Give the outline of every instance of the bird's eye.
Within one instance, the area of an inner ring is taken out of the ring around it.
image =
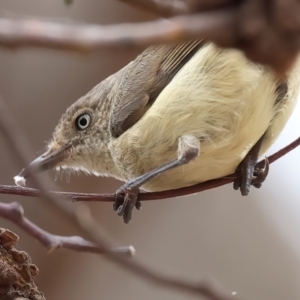
[[[89,114],[85,113],[81,115],[80,115],[76,118],[75,125],[76,123],[76,128],[79,130],[84,130],[88,128],[90,124],[91,120],[91,116]]]

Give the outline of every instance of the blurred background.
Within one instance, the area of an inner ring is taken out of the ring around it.
[[[127,226],[113,211],[111,204],[99,203],[90,204],[94,215],[102,229],[117,241],[116,245],[134,245],[137,251],[136,259],[159,271],[195,281],[204,280],[229,293],[236,292],[237,299],[264,300],[300,299],[300,193],[299,186],[300,162],[300,148],[271,165],[270,175],[261,190],[253,189],[250,196],[244,198],[229,185],[224,187],[186,197],[144,203],[141,212],[135,212],[133,221]],[[60,51],[30,48],[14,50],[0,48],[0,93],[8,103],[30,141],[35,152],[32,158],[41,153],[61,115],[68,106],[107,76],[118,70],[135,57],[138,52],[126,51],[122,53],[102,52],[86,56]],[[109,262],[102,256],[59,250],[49,253],[35,240],[11,223],[0,219],[0,226],[8,228],[21,236],[19,247],[28,252],[40,270],[36,283],[48,300],[115,299],[190,299],[187,295],[156,287],[130,274]],[[64,22],[74,21],[78,22],[104,24],[147,20],[152,17],[112,0],[88,1],[78,1],[67,7],[62,0],[43,1],[29,0],[1,0],[0,15],[10,17],[29,17],[34,16]],[[70,224],[59,210],[40,199],[0,195],[0,201],[6,202],[17,201],[23,205],[27,217],[46,230],[59,235],[84,235],[77,227]],[[62,190],[86,192],[113,192],[120,183],[111,179],[82,176],[71,176],[70,184],[64,179],[58,182]],[[13,184],[13,178],[20,170],[21,166],[16,165],[0,135],[0,184]],[[270,151],[272,153],[299,136],[299,105],[280,138]]]

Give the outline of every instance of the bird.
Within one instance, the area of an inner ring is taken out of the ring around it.
[[[300,65],[298,59],[285,76],[278,76],[270,67],[252,62],[240,50],[220,48],[213,43],[201,40],[193,40],[179,43],[150,46],[135,59],[120,70],[102,81],[69,107],[62,116],[44,153],[28,165],[39,172],[50,168],[68,171],[81,171],[98,176],[109,176],[125,182],[116,192],[114,208],[127,224],[131,221],[134,208],[140,209],[141,204],[138,198],[140,190],[151,191],[171,190],[192,185],[228,175],[236,172],[237,178],[234,183],[234,189],[240,189],[242,195],[248,195],[252,185],[258,188],[268,175],[268,160],[263,168],[256,167],[258,160],[276,140],[290,116],[296,104],[300,79]],[[14,180],[17,185],[24,185],[29,173],[27,165]]]

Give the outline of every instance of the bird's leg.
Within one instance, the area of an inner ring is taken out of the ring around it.
[[[151,180],[157,176],[171,169],[187,164],[198,157],[200,153],[200,143],[199,139],[194,136],[190,135],[180,137],[178,145],[178,158],[170,162],[136,178],[130,180],[117,190],[116,193],[117,198],[120,193],[125,193],[124,201],[121,203],[117,199],[113,209],[117,211],[118,215],[123,216],[124,223],[129,223],[132,217],[132,212],[134,208],[140,209],[142,204],[138,200],[139,188],[147,182]]]
[[[266,178],[268,174],[269,168],[269,163],[266,157],[264,167],[260,168],[257,165],[258,156],[263,142],[267,133],[267,130],[252,148],[240,164],[237,169],[238,176],[234,183],[234,189],[240,189],[242,195],[248,195],[250,191],[251,185],[255,186],[256,188],[260,188],[263,182]],[[285,97],[288,91],[288,86],[286,81],[283,81],[277,84],[276,93],[277,96],[275,100],[274,105],[280,105],[284,103]]]
[[[237,176],[236,180],[234,182],[234,190],[240,189],[242,195],[248,195],[250,191],[251,185],[253,185],[257,188],[261,187],[262,183],[266,178],[269,170],[269,166],[267,158],[265,160],[265,166],[261,168],[256,167],[260,150],[265,137],[267,133],[265,133],[250,150],[243,160],[239,165],[236,170]]]

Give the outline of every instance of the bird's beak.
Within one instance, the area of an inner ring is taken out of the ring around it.
[[[34,160],[26,167],[23,169],[17,177],[25,179],[29,177],[30,171],[34,171],[38,172],[46,170],[54,167],[59,163],[61,162],[69,155],[70,151],[69,151],[71,146],[69,145],[56,150],[50,149],[45,152],[45,153],[38,157]]]

